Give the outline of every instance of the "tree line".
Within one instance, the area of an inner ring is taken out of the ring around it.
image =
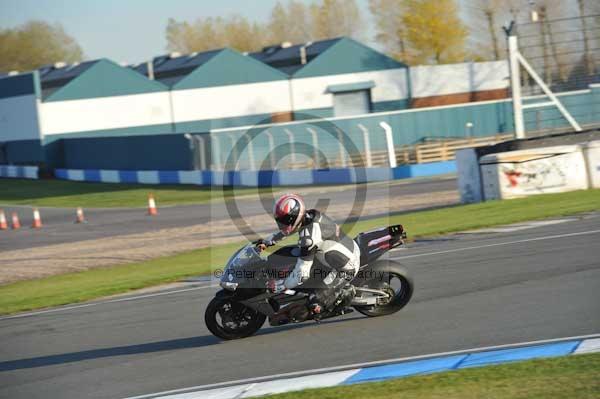
[[[560,17],[600,13],[600,2],[596,0],[537,0],[533,3],[527,0],[367,0],[374,26],[371,31],[367,28],[369,17],[362,14],[355,0],[315,0],[311,3],[295,0],[277,1],[265,22],[259,23],[239,14],[222,17],[201,17],[193,21],[168,20],[165,33],[168,51],[186,53],[229,47],[242,52],[258,51],[267,46],[286,42],[302,43],[343,36],[351,37],[361,41],[374,41],[389,55],[410,65],[451,63],[467,61],[495,60],[505,58],[505,38],[502,28],[509,20],[528,21],[533,8],[539,11],[542,19],[549,20]],[[27,70],[58,61],[73,62],[81,60],[84,55],[76,40],[67,34],[61,26],[34,20],[17,28],[0,30],[0,71]],[[597,18],[592,23],[600,24]],[[372,31],[375,37],[367,36]]]

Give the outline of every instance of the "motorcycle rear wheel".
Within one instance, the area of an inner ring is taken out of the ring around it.
[[[353,306],[357,311],[369,317],[375,317],[389,315],[397,312],[406,306],[412,297],[414,286],[411,278],[400,268],[393,268],[379,274],[377,278],[364,281],[364,283],[359,286],[363,286],[388,292],[390,296],[389,302],[377,305]],[[399,288],[395,288],[394,285],[399,286]]]
[[[228,297],[214,297],[208,305],[205,312],[205,323],[210,332],[217,337],[226,340],[230,340],[244,338],[252,335],[261,328],[266,319],[266,316]]]

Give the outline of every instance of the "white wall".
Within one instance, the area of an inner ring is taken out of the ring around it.
[[[175,123],[182,122],[245,116],[291,111],[288,80],[276,81],[214,87],[172,91],[172,97]]]
[[[169,96],[169,92],[163,92],[110,97],[50,102],[41,103],[42,131],[44,135],[49,135],[65,133],[124,128],[149,125],[167,124],[172,123]]]
[[[12,97],[0,98],[0,142],[5,141],[40,139],[40,134],[38,122],[38,115],[36,101],[36,96],[32,94]]]
[[[371,90],[372,102],[377,102],[406,99],[408,97],[406,77],[406,68],[398,69],[335,75],[296,79],[292,79],[291,83],[292,89],[294,111],[306,109],[324,108],[333,107],[333,95],[327,92],[327,87],[331,85],[359,83],[362,82],[372,81],[376,84]]]
[[[585,159],[582,151],[582,147],[578,145],[564,145],[490,154],[484,156],[479,160],[483,185],[484,199],[489,200],[517,198],[537,194],[566,192],[588,188],[588,178]]]
[[[410,68],[410,72],[412,89],[412,97],[417,98],[489,90],[501,89],[509,87],[509,71],[507,61],[500,61],[473,63],[467,63],[443,65],[419,66]]]

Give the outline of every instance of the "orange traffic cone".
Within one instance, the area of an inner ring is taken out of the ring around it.
[[[87,223],[87,221],[85,218],[83,210],[81,207],[78,207],[76,213],[76,219],[75,223]]]
[[[8,225],[7,221],[6,216],[3,210],[0,209],[0,230],[6,230],[8,229]]]
[[[40,228],[42,227],[42,223],[39,210],[36,208],[34,208],[33,213],[33,222],[31,227],[34,228]]]
[[[21,225],[18,216],[16,212],[13,212],[12,215],[12,226],[11,226],[13,230],[20,229],[21,227]]]
[[[152,216],[156,216],[158,214],[156,206],[156,203],[153,194],[149,194],[148,199],[148,215]]]

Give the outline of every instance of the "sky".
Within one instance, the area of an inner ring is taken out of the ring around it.
[[[68,34],[75,38],[83,49],[86,59],[109,58],[117,62],[136,63],[148,60],[166,52],[165,30],[168,18],[192,21],[199,17],[218,16],[225,16],[236,13],[246,16],[250,20],[262,22],[266,21],[273,6],[278,0],[85,0],[0,0],[0,29],[15,27],[33,19],[54,23],[61,23]],[[368,0],[356,0],[366,19],[371,17],[368,8]],[[367,29],[367,37],[373,37],[372,32]],[[302,0],[308,4],[312,0]]]

